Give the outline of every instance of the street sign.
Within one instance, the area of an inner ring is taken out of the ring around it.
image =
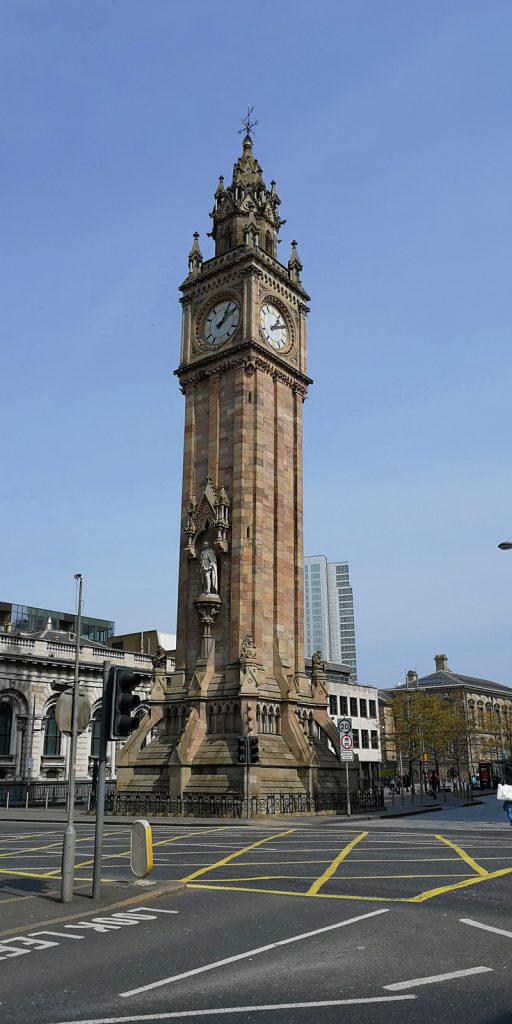
[[[348,750],[340,749],[340,760],[343,762],[352,762],[354,759],[354,753],[352,749]]]
[[[65,690],[60,696],[55,706],[55,717],[59,730],[66,735],[71,735],[72,727],[72,712],[73,694],[71,690]],[[77,701],[77,733],[82,734],[88,727],[90,719],[91,705],[90,700],[82,694],[78,694]]]
[[[342,750],[353,750],[353,737],[352,733],[346,733],[340,736],[340,745]]]
[[[345,717],[337,719],[337,728],[340,733],[348,733],[352,731],[352,719]]]

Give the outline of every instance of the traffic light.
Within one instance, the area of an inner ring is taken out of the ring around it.
[[[247,764],[247,745],[245,736],[237,736],[237,762],[239,765],[243,765]]]
[[[259,742],[258,737],[252,736],[249,739],[249,763],[252,765],[259,763]]]
[[[132,669],[115,667],[110,669],[109,678],[110,706],[109,731],[109,740],[125,739],[138,727],[139,721],[131,716],[131,712],[140,705],[140,697],[131,691],[142,685],[142,676]]]

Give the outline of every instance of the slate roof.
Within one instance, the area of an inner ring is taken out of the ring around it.
[[[411,684],[401,684],[393,688],[393,690],[437,687],[450,688],[465,686],[476,691],[501,692],[505,696],[512,698],[512,688],[506,685],[489,680],[465,675],[446,670],[441,670],[419,678]]]

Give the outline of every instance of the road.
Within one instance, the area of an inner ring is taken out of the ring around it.
[[[2,1019],[13,1024],[53,1024],[204,1019],[213,1023],[294,1024],[357,1022],[463,1022],[467,1024],[511,1024],[510,996],[512,863],[512,829],[492,811],[486,814],[476,810],[376,822],[329,819],[245,826],[158,826],[154,829],[156,877],[185,881],[187,887],[174,895],[95,913],[87,900],[78,908],[51,904],[53,923],[40,926],[41,895],[56,886],[62,828],[3,822],[0,831],[1,912],[0,921],[0,994]],[[106,826],[104,873],[109,878],[126,876],[126,826]],[[91,825],[80,825],[76,876],[90,879]],[[12,933],[23,910],[23,926]]]

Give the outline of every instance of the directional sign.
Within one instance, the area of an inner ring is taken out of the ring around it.
[[[340,733],[348,733],[352,731],[352,719],[345,717],[337,719],[337,728]]]
[[[350,734],[346,733],[348,734],[343,734],[340,738],[340,745],[342,750],[353,750],[353,737],[351,733]]]

